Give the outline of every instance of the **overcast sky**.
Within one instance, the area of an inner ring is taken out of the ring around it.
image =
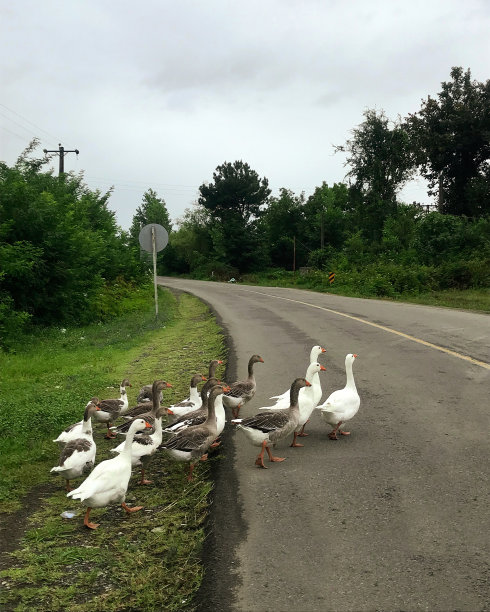
[[[327,0],[138,0],[0,0],[0,29],[2,44],[0,63],[0,160],[12,165],[32,138],[38,136],[44,149],[80,149],[78,160],[74,153],[65,155],[65,170],[83,171],[86,185],[104,192],[113,184],[115,189],[108,203],[122,228],[128,229],[144,192],[151,187],[164,199],[173,222],[196,200],[200,184],[211,181],[214,169],[225,161],[243,160],[268,181],[274,196],[282,186],[309,195],[324,181],[331,185],[345,178],[345,156],[333,152],[332,144],[343,145],[367,108],[383,110],[391,120],[419,110],[423,99],[438,94],[441,82],[449,80],[452,65],[471,69],[473,79],[485,82],[490,76],[490,2],[486,0]],[[429,202],[422,179],[404,188],[404,200]]]

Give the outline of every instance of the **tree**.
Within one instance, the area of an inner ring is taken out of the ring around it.
[[[262,178],[243,161],[236,161],[232,164],[228,162],[218,166],[213,174],[213,182],[201,185],[199,189],[200,195],[197,202],[209,212],[211,219],[211,229],[215,251],[221,254],[222,262],[237,268],[243,272],[253,269],[260,263],[262,252],[262,245],[260,241],[257,220],[260,216],[262,207],[266,202],[270,194],[267,178]]]
[[[349,221],[346,211],[349,206],[349,197],[347,185],[340,183],[335,183],[331,188],[324,181],[321,186],[316,188],[305,204],[304,211],[306,221],[304,238],[310,249],[315,250],[319,248],[331,247],[339,250],[343,244],[348,227]]]
[[[34,140],[12,168],[0,162],[0,328],[31,319],[33,323],[50,324],[62,322],[69,323],[85,323],[95,320],[99,314],[99,295],[104,286],[119,277],[127,278],[133,274],[141,279],[141,271],[127,247],[126,238],[116,224],[115,214],[106,207],[109,195],[91,191],[82,183],[82,177],[67,173],[55,178],[51,171],[42,172],[47,159],[32,159],[31,155],[38,144]]]
[[[131,240],[135,248],[139,249],[139,233],[144,226],[151,223],[162,225],[167,231],[170,237],[171,231],[171,223],[169,215],[164,199],[158,197],[158,194],[151,188],[144,193],[142,202],[135,212],[130,230]],[[157,265],[159,273],[168,272],[172,265],[174,254],[171,246],[168,246],[157,254]],[[151,255],[145,256],[145,260],[151,261]]]
[[[385,219],[397,210],[397,193],[413,175],[414,165],[408,133],[400,122],[394,122],[392,127],[384,112],[369,109],[364,112],[365,121],[352,131],[353,137],[344,146],[334,147],[338,151],[347,152],[348,156],[346,162],[351,168],[346,175],[351,179],[350,200],[352,211],[357,218],[357,226],[367,238],[376,240],[380,238]]]
[[[449,214],[473,216],[482,216],[490,210],[490,79],[483,83],[472,80],[470,69],[463,73],[463,67],[453,67],[451,71],[451,81],[442,83],[442,88],[436,99],[429,97],[423,102],[420,110],[406,119],[406,125],[411,137],[412,144],[421,173],[429,181],[429,195],[439,193],[440,212]]]
[[[297,196],[290,190],[281,187],[278,197],[271,197],[266,210],[263,212],[259,223],[264,235],[267,247],[271,265],[290,269],[294,260],[294,239],[304,235],[304,193]],[[304,265],[307,255],[305,249],[299,241],[296,247],[296,265]]]
[[[144,193],[142,202],[135,212],[130,230],[130,235],[135,242],[138,242],[139,233],[144,226],[150,223],[162,225],[170,234],[171,228],[171,224],[169,214],[164,199],[158,197],[158,194],[151,188]]]

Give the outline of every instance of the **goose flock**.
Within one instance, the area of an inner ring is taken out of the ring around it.
[[[191,376],[188,397],[168,407],[162,406],[164,390],[173,387],[170,383],[160,379],[141,387],[134,407],[130,408],[126,388],[132,386],[127,378],[120,383],[120,398],[101,399],[93,396],[85,407],[82,420],[69,426],[54,440],[61,448],[58,465],[50,470],[55,475],[60,475],[65,481],[67,496],[79,500],[85,506],[84,525],[89,529],[95,529],[100,525],[90,522],[90,510],[119,502],[127,513],[137,512],[142,506],[127,507],[125,500],[133,468],[141,470],[140,485],[149,485],[152,481],[147,478],[152,457],[160,450],[166,452],[172,460],[189,463],[187,479],[192,480],[195,467],[199,461],[205,461],[210,450],[219,447],[221,435],[226,425],[228,409],[232,417],[228,422],[254,446],[261,448],[254,465],[265,469],[264,452],[271,462],[282,462],[285,458],[272,455],[272,450],[278,441],[292,435],[291,448],[303,447],[296,438],[309,435],[303,431],[314,410],[319,410],[322,420],[329,426],[328,439],[338,441],[338,435],[351,435],[341,427],[353,418],[359,409],[360,401],[353,375],[353,363],[358,354],[348,354],[345,359],[346,383],[344,387],[333,392],[321,403],[323,392],[319,374],[327,369],[317,361],[326,350],[317,344],[311,349],[309,362],[304,377],[296,377],[284,393],[272,396],[273,405],[261,407],[255,415],[239,419],[240,410],[255,396],[257,386],[253,367],[265,360],[259,355],[253,354],[248,361],[247,378],[228,384],[217,379],[216,370],[224,362],[215,359],[210,362],[207,376],[196,374]],[[120,435],[126,439],[109,451],[116,456],[95,464],[96,452],[92,420],[105,424],[105,438],[112,439]],[[71,490],[70,481],[83,476],[86,472],[90,473],[77,488]],[[124,420],[120,425],[113,424],[118,419]]]

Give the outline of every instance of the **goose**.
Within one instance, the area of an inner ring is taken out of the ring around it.
[[[281,394],[268,398],[276,400],[276,404],[267,409],[282,408],[287,407],[289,402],[290,389],[288,389]],[[311,348],[310,355],[309,364],[318,362],[318,356],[321,354],[326,352],[326,349],[318,345],[316,345]],[[320,395],[317,400],[317,404],[321,401],[321,389],[320,380],[318,375],[316,372],[312,380],[308,379],[316,389],[316,393],[320,392]],[[304,392],[304,390],[300,392],[300,397]]]
[[[224,405],[232,410],[233,417],[237,419],[241,407],[251,399],[255,395],[256,389],[256,383],[253,368],[254,364],[259,362],[264,363],[263,357],[255,354],[249,359],[248,366],[248,378],[244,381],[237,381],[229,385],[231,390],[224,394],[223,401]]]
[[[89,418],[84,419],[82,429],[77,438],[69,440],[65,445],[60,454],[58,465],[52,468],[50,472],[54,474],[58,474],[66,479],[66,490],[71,491],[70,480],[80,477],[83,473],[92,469],[95,460],[96,448],[92,433],[91,422],[91,415],[99,408],[90,402],[86,410],[86,415]]]
[[[151,410],[147,404],[141,404],[130,411],[126,416],[130,415],[134,415],[134,416],[122,424],[111,428],[116,433],[127,435],[133,421],[137,418],[144,418],[153,428],[157,412],[160,407],[159,400],[162,390],[168,387],[172,387],[172,385],[162,380],[155,380],[152,386],[152,397],[153,397]]]
[[[166,441],[162,443],[161,448],[165,449],[169,454],[171,458],[177,461],[185,461],[190,462],[189,471],[187,479],[192,481],[194,467],[198,460],[206,461],[207,457],[207,451],[213,443],[217,436],[217,426],[215,410],[216,398],[223,393],[223,387],[220,385],[215,385],[210,391],[208,398],[208,414],[206,419],[202,424],[187,428],[174,435]]]
[[[156,416],[153,428],[155,433],[145,433],[134,437],[131,447],[131,457],[132,467],[141,466],[141,476],[140,485],[150,485],[152,481],[145,479],[145,471],[147,471],[152,456],[160,445],[162,441],[162,417],[166,412],[165,407],[159,407],[156,412]],[[119,446],[109,451],[112,453],[120,453],[124,450],[125,442],[122,442]]]
[[[347,354],[345,359],[346,379],[346,384],[344,388],[331,393],[324,403],[316,407],[321,411],[321,415],[325,422],[332,427],[332,431],[328,435],[331,440],[338,440],[337,431],[343,435],[350,435],[350,432],[344,431],[340,429],[341,424],[353,418],[358,411],[360,406],[360,398],[355,383],[353,373],[353,362],[359,356],[356,354]]]
[[[189,393],[189,397],[169,407],[169,414],[178,417],[180,417],[192,411],[200,408],[202,404],[201,396],[197,388],[197,386],[200,382],[208,380],[201,374],[195,374],[191,379]]]
[[[95,415],[96,420],[107,424],[107,432],[105,438],[110,439],[116,436],[110,430],[112,421],[118,418],[123,413],[128,411],[128,399],[125,387],[127,386],[131,386],[128,379],[124,379],[120,386],[120,399],[107,399],[99,401],[98,405],[100,409]]]
[[[208,409],[208,394],[211,388],[219,383],[215,377],[211,377],[206,381],[201,389],[201,407],[185,414],[174,421],[164,429],[165,433],[175,434],[180,430],[190,426],[200,424],[206,420]],[[172,409],[168,408],[168,415],[173,415]]]
[[[222,365],[224,361],[216,359],[215,359],[210,361],[208,368],[208,378],[216,378],[216,370],[218,365]]]
[[[254,416],[243,419],[232,419],[232,424],[237,425],[237,429],[243,432],[252,444],[256,446],[261,446],[261,451],[254,464],[262,468],[266,468],[263,461],[264,453],[266,449],[270,462],[280,462],[285,460],[285,458],[273,456],[268,445],[274,445],[277,441],[293,432],[298,426],[300,415],[299,402],[298,404],[300,390],[304,387],[309,387],[312,385],[304,378],[298,378],[293,381],[290,390],[290,404],[288,409],[264,411],[260,412]]]
[[[321,371],[326,371],[326,368],[317,362],[313,362],[308,366],[305,377],[307,381],[311,383],[311,386],[300,389],[299,396],[299,401],[300,417],[298,426],[295,430],[291,447],[302,447],[305,445],[297,443],[297,437],[309,436],[304,432],[304,428],[309,419],[311,414],[318,404],[321,398],[322,393],[320,381],[318,373]],[[288,405],[281,399],[275,406],[260,408],[260,410],[277,410],[287,408]]]
[[[80,437],[80,435],[84,428],[84,424],[88,423],[88,428],[91,432],[91,418],[94,412],[99,409],[97,405],[100,399],[96,397],[92,397],[86,406],[83,419],[80,421],[69,426],[62,432],[59,435],[53,442],[59,443],[61,445],[65,444]]]
[[[89,521],[92,508],[99,508],[115,502],[119,502],[128,514],[142,509],[142,506],[132,507],[126,506],[125,499],[131,473],[131,448],[135,433],[151,426],[143,419],[136,419],[131,425],[125,443],[123,451],[113,458],[105,460],[98,464],[79,487],[67,493],[68,497],[80,500],[87,508],[84,517],[84,525],[90,529],[96,529],[99,525]]]
[[[150,403],[146,401],[138,403],[138,404],[127,411],[125,415],[123,415],[123,419],[129,421],[140,416],[151,412],[153,404],[153,398]],[[164,385],[156,392],[158,393],[157,400],[157,407],[160,406],[161,402],[163,398],[163,389],[172,388],[172,384],[165,381],[161,381]],[[152,399],[153,393],[151,390],[149,395]],[[152,385],[153,389],[154,384],[159,381],[155,381]]]

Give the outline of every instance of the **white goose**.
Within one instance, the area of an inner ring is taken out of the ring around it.
[[[242,431],[253,445],[257,446],[261,446],[261,451],[255,462],[258,467],[266,468],[263,462],[264,450],[267,450],[270,462],[277,462],[284,461],[284,458],[273,456],[268,445],[274,445],[280,439],[290,434],[297,428],[300,416],[298,400],[300,388],[312,386],[305,378],[298,378],[293,381],[290,391],[290,406],[286,409],[278,410],[262,411],[254,416],[243,419],[233,419],[231,422],[236,425],[238,430]]]
[[[201,424],[193,427],[189,427],[174,435],[161,445],[169,454],[171,458],[177,461],[185,461],[190,462],[188,480],[192,480],[194,467],[198,460],[207,460],[207,452],[217,437],[217,427],[215,409],[216,398],[223,393],[223,388],[219,385],[215,385],[210,391],[208,398],[208,414],[206,420]]]
[[[54,474],[58,474],[66,480],[66,490],[71,491],[70,480],[82,476],[84,472],[91,470],[94,464],[96,452],[96,445],[93,439],[91,424],[91,415],[99,408],[90,402],[85,412],[88,418],[84,419],[82,429],[77,438],[68,441],[60,453],[59,464],[49,471]]]
[[[100,525],[89,522],[91,509],[102,507],[115,502],[120,502],[127,513],[135,512],[141,509],[141,506],[129,508],[125,503],[125,498],[131,474],[131,447],[135,433],[151,426],[143,419],[136,419],[132,424],[126,438],[124,447],[119,456],[100,462],[79,487],[67,493],[68,498],[79,499],[87,508],[84,518],[84,524],[87,528],[95,529]]]
[[[132,467],[141,466],[141,479],[139,484],[144,485],[151,484],[152,481],[145,479],[145,471],[147,471],[151,458],[161,443],[163,434],[162,429],[162,416],[167,413],[164,407],[157,408],[155,420],[153,426],[154,433],[150,434],[145,433],[134,437],[131,447],[131,459]],[[125,442],[122,443],[110,451],[112,453],[120,453],[124,450]]]
[[[347,354],[345,359],[346,379],[346,384],[344,388],[333,392],[318,408],[321,412],[322,419],[333,428],[328,437],[333,440],[337,440],[337,431],[343,435],[350,435],[350,432],[344,431],[340,429],[340,425],[353,418],[358,411],[360,406],[360,398],[355,383],[353,373],[353,362],[359,356],[356,354]]]
[[[290,390],[288,389],[279,395],[269,397],[276,400],[276,404],[267,409],[281,408],[288,407]],[[326,352],[326,349],[318,345],[316,345],[311,348],[310,355],[309,364],[318,362],[318,356],[321,354]],[[322,393],[320,381],[318,374],[314,375],[312,380],[308,379],[315,388],[315,398],[319,394],[316,404],[320,402]],[[301,390],[300,395],[304,393],[305,390]]]
[[[91,418],[95,411],[100,409],[97,406],[100,399],[96,397],[92,397],[86,406],[83,419],[82,420],[67,427],[53,442],[57,442],[61,445],[65,444],[80,437],[80,435],[84,430],[88,432],[88,430],[92,431],[91,422]]]
[[[211,388],[219,383],[215,376],[207,380],[201,389],[201,406],[200,408],[187,413],[176,420],[165,428],[163,432],[170,434],[174,434],[188,427],[198,425],[202,423],[206,420],[208,412],[208,394]],[[224,426],[225,414],[221,395],[215,400],[215,408],[218,430],[221,426],[220,434]],[[229,387],[223,386],[224,391]]]
[[[178,418],[192,411],[200,408],[202,404],[201,396],[197,388],[197,384],[207,379],[201,374],[197,374],[192,377],[190,382],[189,397],[169,407],[169,414]]]
[[[308,367],[306,372],[305,379],[312,385],[299,390],[299,404],[300,416],[298,426],[294,432],[294,437],[290,447],[302,447],[305,445],[297,443],[297,437],[303,437],[309,435],[304,433],[304,427],[321,398],[322,392],[320,381],[318,373],[321,371],[326,371],[326,368],[317,362],[312,362]],[[260,410],[276,410],[288,408],[289,403],[281,399],[275,406],[260,408]]]

